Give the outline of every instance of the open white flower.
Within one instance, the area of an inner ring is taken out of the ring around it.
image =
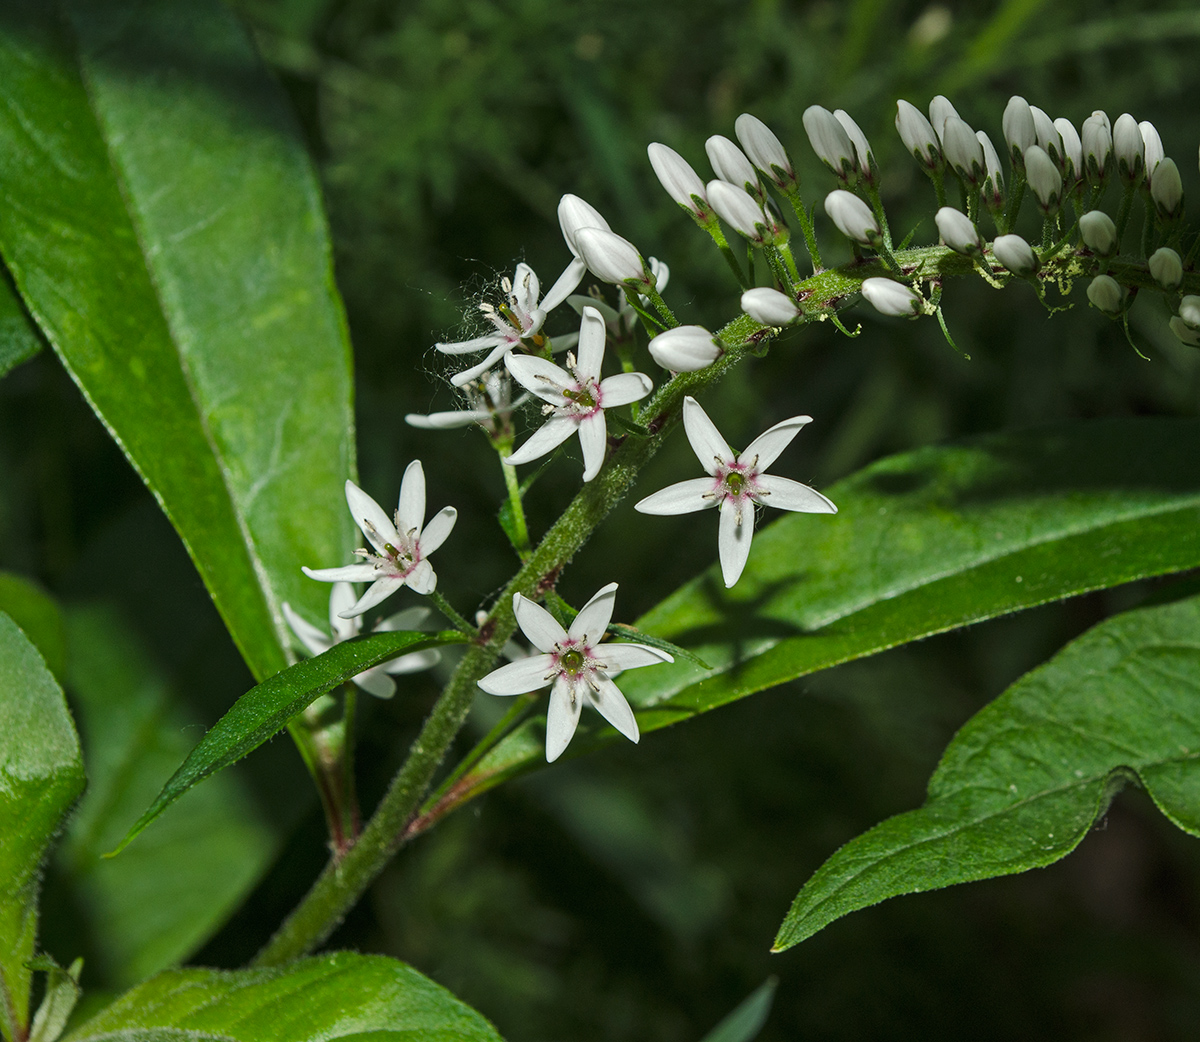
[[[517,593],[512,604],[520,628],[541,654],[531,655],[498,668],[476,682],[488,694],[506,696],[523,694],[552,685],[547,717],[546,758],[551,763],[563,753],[576,730],[582,705],[587,702],[624,736],[636,743],[640,735],[632,709],[610,677],[610,673],[674,660],[670,654],[640,643],[601,643],[611,619],[618,584],[610,583],[597,592],[582,608],[568,629],[564,629],[546,609]]]
[[[349,583],[337,582],[331,590],[329,608],[330,633],[325,632],[302,617],[285,602],[281,608],[289,627],[312,656],[319,656],[336,644],[358,636],[361,624],[359,617],[343,618],[340,613],[349,609],[357,598]],[[440,654],[435,648],[410,653],[368,669],[351,678],[355,684],[376,697],[387,699],[395,694],[395,684],[390,676],[415,672],[430,668],[439,661]],[[413,630],[420,629],[427,621],[431,613],[424,607],[415,607],[401,611],[376,625],[374,632]]]
[[[828,499],[811,488],[793,480],[764,473],[812,417],[799,415],[778,423],[759,436],[741,454],[733,452],[695,398],[684,397],[683,421],[690,444],[709,476],[676,483],[638,502],[634,508],[643,513],[662,515],[688,513],[718,506],[720,511],[718,549],[725,587],[733,587],[742,573],[750,551],[755,505],[767,505],[790,511],[836,513],[838,508]]]
[[[590,481],[598,474],[604,461],[608,433],[603,410],[628,404],[649,394],[654,385],[644,373],[623,373],[600,380],[606,338],[605,319],[595,307],[584,306],[580,330],[578,359],[568,353],[566,370],[541,357],[529,355],[508,355],[505,360],[508,370],[518,382],[549,404],[542,409],[549,419],[506,461],[513,465],[528,463],[550,452],[578,431],[584,459],[584,481]]]
[[[436,588],[437,578],[427,558],[448,538],[458,515],[454,507],[445,507],[424,526],[426,493],[422,464],[417,460],[409,464],[402,480],[398,508],[392,521],[375,501],[351,481],[346,482],[346,497],[353,518],[375,550],[357,549],[354,554],[365,559],[362,563],[327,569],[302,569],[310,578],[328,582],[372,582],[371,586],[351,607],[338,613],[344,619],[359,616],[406,584],[418,594],[429,594]]]
[[[524,394],[513,402],[511,394],[511,379],[505,370],[495,370],[462,387],[461,391],[467,399],[468,408],[427,414],[407,414],[405,418],[408,424],[420,429],[443,430],[461,428],[477,424],[492,432],[505,423],[513,410],[521,405],[529,396]]]
[[[462,342],[435,344],[435,348],[444,354],[457,355],[488,349],[488,353],[481,362],[453,376],[450,382],[455,386],[462,386],[480,377],[501,358],[528,339],[541,346],[540,330],[545,320],[546,310],[538,307],[539,287],[537,276],[528,265],[522,263],[517,266],[512,282],[506,278],[501,283],[506,299],[498,308],[487,302],[479,306],[486,319],[495,326],[496,332]]]

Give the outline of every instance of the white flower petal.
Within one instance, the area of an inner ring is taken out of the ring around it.
[[[516,620],[523,633],[539,651],[548,653],[554,650],[555,645],[567,639],[567,632],[547,610],[536,603],[520,594],[515,594],[513,605]]]
[[[587,482],[593,479],[602,468],[607,451],[607,430],[603,410],[598,410],[578,422],[578,431],[584,462],[583,481]]]
[[[435,349],[442,353],[453,355],[469,353],[494,347],[505,342],[505,337],[499,334],[494,333],[466,341],[453,343],[438,343],[434,345]]]
[[[372,582],[378,577],[378,571],[374,565],[367,563],[361,563],[338,567],[322,569],[312,569],[302,565],[302,572],[310,578],[320,581],[329,582]]]
[[[421,534],[419,542],[422,555],[428,556],[438,549],[449,535],[454,527],[457,516],[456,509],[448,506],[444,508],[435,515],[425,527]]]
[[[739,580],[749,555],[753,531],[753,509],[749,507],[743,510],[733,500],[727,499],[721,503],[718,542],[718,548],[723,578],[726,588],[731,588]],[[737,524],[740,516],[742,524]]]
[[[757,470],[761,471],[768,469],[804,426],[813,420],[810,416],[796,416],[780,422],[761,434],[740,454],[739,459],[748,463],[758,456]]]
[[[554,672],[555,668],[552,655],[547,654],[530,656],[502,666],[477,681],[477,686],[489,694],[505,696],[524,694],[548,686],[549,682],[547,675]]]
[[[638,742],[640,735],[634,714],[626,699],[611,679],[602,672],[597,672],[594,676],[595,689],[587,690],[586,698],[617,731],[634,743]]]
[[[714,480],[710,477],[686,480],[669,486],[643,499],[635,504],[635,510],[646,514],[659,515],[670,515],[694,512],[709,508],[717,504],[716,497],[706,495],[714,490]]]
[[[511,465],[522,465],[546,455],[570,437],[577,429],[577,422],[569,416],[552,416],[518,449],[504,460]]]
[[[605,347],[606,329],[604,318],[596,308],[586,305],[583,309],[579,335],[576,372],[581,376],[599,380]]]
[[[605,302],[594,297],[583,295],[573,295],[567,298],[567,303],[581,318],[585,307],[593,308],[599,312],[606,323],[614,323],[620,318],[620,313]],[[555,346],[556,350],[558,345],[556,340]],[[578,338],[578,334],[574,335]]]
[[[685,430],[689,441],[701,464],[709,474],[716,474],[720,461],[731,462],[735,455],[701,406],[693,397],[687,396],[684,400],[683,414]]]
[[[568,372],[551,362],[538,356],[509,354],[505,359],[505,365],[515,380],[542,399],[555,406],[569,405],[570,401],[563,393],[564,388],[574,386],[577,382]]]
[[[451,384],[456,387],[461,387],[472,382],[481,376],[489,369],[502,357],[506,356],[512,349],[512,343],[504,341],[493,349],[482,361],[464,371],[458,373],[451,377]]]
[[[577,728],[581,706],[581,699],[572,696],[570,684],[560,675],[555,682],[551,692],[547,716],[546,741],[546,756],[548,762],[552,762],[558,758],[568,746]]]
[[[569,638],[575,640],[584,640],[590,646],[594,646],[601,641],[611,619],[615,602],[615,596],[618,584],[614,582],[603,587],[585,604],[571,624],[567,632]]]
[[[403,539],[411,532],[420,532],[424,519],[426,496],[426,484],[422,466],[420,460],[414,460],[407,466],[402,480],[397,511],[397,526]]]
[[[760,475],[757,480],[760,487],[770,494],[761,501],[767,506],[792,511],[818,513],[837,513],[837,508],[830,500],[812,488],[790,479],[773,475]]]
[[[328,650],[332,646],[332,642],[328,634],[298,615],[286,601],[281,606],[282,613],[289,626],[311,655],[317,656]]]
[[[358,597],[349,583],[341,582],[335,584],[331,591],[329,605],[329,618],[331,630],[337,642],[352,638],[357,635],[360,625],[357,619],[345,619],[340,617],[340,613],[349,609]]]
[[[437,577],[429,561],[424,559],[417,562],[404,580],[415,593],[426,595],[434,591],[437,583]]]
[[[394,696],[396,688],[394,681],[385,673],[377,668],[372,668],[354,676],[351,681],[376,698],[389,699]]]
[[[383,600],[405,584],[405,579],[398,576],[385,576],[376,580],[351,608],[341,615],[345,618],[351,618],[362,614]]]
[[[353,518],[368,540],[380,554],[385,553],[384,546],[387,542],[398,543],[398,536],[392,520],[377,502],[351,481],[347,480],[345,486],[345,493],[348,505]],[[359,581],[346,576],[346,581]]]
[[[542,307],[545,312],[549,312],[563,302],[579,285],[587,271],[586,265],[580,257],[574,256],[542,301]],[[574,252],[574,245],[568,244]]]
[[[600,382],[601,403],[604,409],[619,407],[644,398],[653,390],[653,384],[649,377],[642,373],[635,372],[631,373],[623,373],[611,376]]]
[[[521,261],[516,267],[513,280],[513,295],[520,310],[530,314],[537,308],[539,291],[539,283],[536,274],[530,266]]]
[[[673,662],[674,658],[667,652],[639,643],[611,643],[603,645],[600,656],[606,664],[606,672],[610,673],[667,662]]]
[[[375,633],[418,630],[425,629],[432,615],[431,609],[421,606],[414,606],[400,611],[379,622],[374,628]]]
[[[408,424],[419,429],[440,430],[462,428],[477,423],[482,423],[490,419],[492,413],[488,410],[469,410],[440,411],[430,414],[406,414],[405,419]]]

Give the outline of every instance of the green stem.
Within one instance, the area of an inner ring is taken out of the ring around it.
[[[867,181],[865,185],[874,214],[881,228],[884,242],[889,251],[893,248],[893,242],[886,214],[877,185],[872,181]]]
[[[680,325],[679,321],[661,296],[656,287],[649,286],[645,288],[645,294],[658,311],[669,327],[673,328]]]
[[[448,620],[461,632],[474,637],[477,631],[462,615],[458,613],[443,595],[435,589],[428,594],[429,599]]]
[[[738,282],[739,286],[744,290],[750,288],[750,282],[746,277],[722,230],[716,217],[712,216],[708,222],[701,223],[703,228],[708,232],[719,249]]]
[[[516,540],[516,548],[518,555],[523,562],[528,558],[530,550],[530,539],[520,491],[520,486],[515,467],[505,462],[502,453],[500,460],[515,530]]]
[[[812,223],[797,185],[793,184],[784,192],[794,211],[801,226],[802,231],[815,273],[819,272],[823,266]]]

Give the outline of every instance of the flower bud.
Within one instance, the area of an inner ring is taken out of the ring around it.
[[[664,144],[652,143],[647,147],[647,153],[653,169],[664,189],[676,203],[697,217],[703,217],[707,202],[704,185],[692,167],[674,150]]]
[[[741,298],[741,310],[756,321],[768,326],[785,326],[796,320],[803,313],[793,298],[773,288],[759,287],[745,291]]]
[[[997,237],[992,244],[993,255],[998,262],[1009,271],[1019,276],[1030,276],[1036,273],[1040,266],[1037,256],[1026,240],[1016,234],[1005,234]]]
[[[1082,215],[1079,222],[1081,238],[1086,246],[1098,257],[1108,258],[1117,252],[1118,245],[1115,225],[1111,218],[1103,211],[1093,210]]]
[[[1117,162],[1118,173],[1127,184],[1132,184],[1141,178],[1145,168],[1145,144],[1138,124],[1130,114],[1124,113],[1116,121],[1112,129],[1114,155]]]
[[[1127,291],[1109,275],[1099,275],[1092,279],[1087,288],[1087,296],[1092,305],[1110,317],[1119,317],[1122,312]]]
[[[1160,135],[1152,123],[1148,121],[1142,121],[1137,125],[1143,141],[1144,151],[1144,167],[1148,180],[1152,180],[1154,171],[1160,161],[1165,157],[1165,153]]]
[[[1082,124],[1081,143],[1087,178],[1092,185],[1102,184],[1107,163],[1112,151],[1112,134],[1107,114],[1097,109]]]
[[[869,206],[859,197],[848,191],[839,189],[832,192],[826,197],[825,204],[826,212],[840,231],[850,239],[863,245],[872,245],[880,241],[882,233],[879,225]]]
[[[1149,259],[1148,264],[1151,275],[1159,286],[1169,291],[1173,291],[1181,285],[1183,277],[1182,261],[1179,254],[1174,250],[1168,247],[1160,247]]]
[[[721,180],[761,198],[762,190],[753,166],[738,146],[724,136],[714,135],[707,139],[705,146],[706,152],[715,173]]]
[[[1159,215],[1165,220],[1170,220],[1180,215],[1183,205],[1183,191],[1180,173],[1173,159],[1168,157],[1160,160],[1154,168],[1150,184],[1152,197]]]
[[[667,330],[652,338],[649,343],[650,354],[660,366],[674,372],[692,372],[705,368],[718,358],[722,352],[712,333],[699,325],[684,325]]]
[[[1181,342],[1189,346],[1200,347],[1200,331],[1193,329],[1186,324],[1179,315],[1172,317],[1169,322],[1169,326],[1172,332]]]
[[[724,180],[713,180],[707,184],[707,194],[710,204],[719,217],[750,241],[760,246],[771,240],[770,229],[773,223],[754,196]]]
[[[1022,96],[1012,96],[1007,104],[1002,121],[1003,134],[1015,167],[1023,167],[1023,155],[1028,148],[1037,143],[1037,134],[1030,106]]]
[[[653,286],[653,278],[647,275],[641,255],[631,243],[611,231],[599,228],[581,228],[576,234],[576,241],[580,251],[580,256],[591,272],[602,281],[617,285],[633,282],[649,286]]]
[[[858,171],[858,163],[855,148],[840,121],[828,110],[818,104],[806,109],[803,115],[803,124],[813,150],[843,184],[849,184],[855,179]]]
[[[1061,137],[1052,120],[1045,111],[1036,106],[1029,106],[1037,135],[1037,145],[1042,148],[1057,166],[1061,166],[1061,158],[1063,149]]]
[[[896,127],[905,147],[929,173],[941,168],[943,161],[939,140],[929,122],[921,112],[905,100],[898,100],[895,121]]]
[[[982,255],[983,249],[983,242],[975,226],[965,214],[955,208],[947,206],[939,209],[935,217],[936,224],[941,237],[948,247],[961,254],[974,257]]]
[[[834,116],[842,126],[854,147],[858,163],[860,175],[869,184],[873,184],[877,175],[877,170],[871,148],[864,134],[852,117],[844,110],[834,110]]]
[[[892,317],[913,317],[919,313],[921,306],[921,297],[909,286],[885,277],[872,277],[863,281],[861,288],[862,295],[881,314]]]
[[[929,121],[939,139],[944,143],[945,139],[944,126],[949,117],[959,118],[959,115],[951,102],[944,95],[937,95],[931,100],[929,108]]]
[[[1040,208],[1044,214],[1049,215],[1057,211],[1061,198],[1063,182],[1057,166],[1047,153],[1039,146],[1032,146],[1025,152],[1026,176],[1031,189],[1038,200]]]
[[[1063,147],[1063,153],[1060,164],[1066,184],[1071,188],[1083,176],[1082,146],[1080,136],[1070,121],[1060,117],[1054,121],[1054,126],[1060,137]]]
[[[943,151],[947,161],[960,176],[972,187],[981,183],[984,173],[984,159],[982,147],[974,132],[967,123],[955,115],[948,115],[943,125],[942,138]]]
[[[1194,295],[1187,295],[1182,298],[1179,309],[1179,316],[1191,329],[1200,330],[1200,296]]]
[[[751,162],[780,189],[785,190],[798,182],[793,166],[782,144],[774,133],[759,118],[744,112],[735,122],[735,133]]]
[[[575,257],[581,257],[576,238],[579,229],[590,227],[611,231],[609,224],[597,210],[578,196],[571,194],[564,194],[558,206],[558,216],[564,240]]]
[[[1004,178],[998,154],[986,132],[980,130],[975,134],[983,150],[984,162],[984,180],[981,190],[984,203],[991,211],[997,211],[1003,208],[1005,199],[1004,194]]]

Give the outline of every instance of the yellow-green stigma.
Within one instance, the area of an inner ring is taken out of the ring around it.
[[[567,390],[563,391],[564,396],[586,408],[594,408],[597,404],[593,396],[585,389],[581,389],[576,391]]]
[[[726,475],[725,484],[730,493],[737,497],[743,492],[746,482],[745,476],[737,472],[733,472]]]
[[[584,661],[584,655],[578,649],[569,649],[560,656],[559,663],[562,669],[566,672],[572,675],[576,674],[583,667]]]

